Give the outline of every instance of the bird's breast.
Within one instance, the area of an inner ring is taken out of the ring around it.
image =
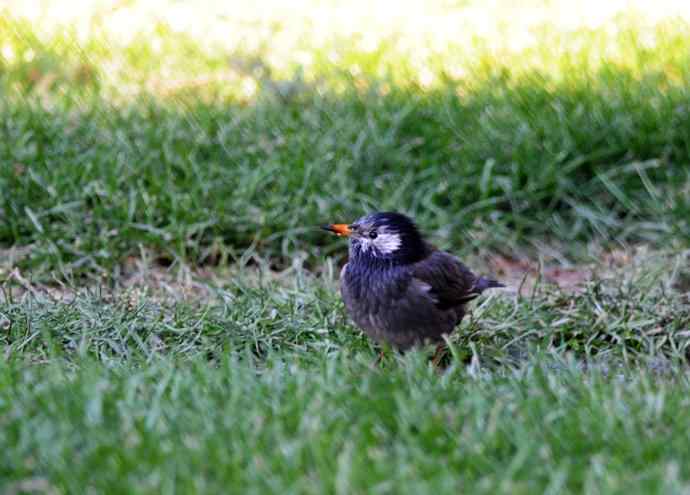
[[[348,264],[341,280],[343,295],[357,305],[357,309],[361,311],[373,311],[388,303],[397,300],[405,293],[411,278],[407,271],[399,267],[393,267],[389,269],[376,269],[364,268]]]
[[[462,315],[455,310],[440,310],[436,308],[433,298],[429,295],[429,286],[413,278],[411,274],[402,270],[382,273],[347,268],[344,272],[341,281],[341,291],[346,308],[351,318],[365,333],[378,342],[386,342],[400,349],[405,349],[427,340],[438,341],[442,334],[450,334]]]

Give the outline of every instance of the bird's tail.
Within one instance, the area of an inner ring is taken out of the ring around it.
[[[505,285],[495,280],[480,276],[477,280],[475,284],[475,290],[482,292],[487,289],[494,288],[504,288]]]

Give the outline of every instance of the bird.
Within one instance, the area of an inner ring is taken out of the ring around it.
[[[340,272],[340,292],[347,312],[356,325],[377,343],[403,351],[427,344],[438,343],[434,360],[435,364],[445,346],[444,336],[449,336],[465,316],[467,304],[488,289],[506,287],[496,280],[476,275],[455,256],[434,246],[426,241],[415,223],[410,217],[398,212],[375,212],[362,217],[351,224],[339,223],[324,225],[323,229],[349,239],[348,260]]]

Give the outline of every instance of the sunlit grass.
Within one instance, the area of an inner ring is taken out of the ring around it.
[[[253,100],[259,88],[270,82],[288,92],[301,82],[342,91],[352,85],[366,89],[374,79],[395,85],[428,89],[441,87],[451,81],[482,84],[489,74],[507,74],[513,79],[536,72],[555,82],[590,74],[612,65],[640,76],[660,71],[678,85],[686,81],[686,71],[677,73],[687,55],[683,41],[689,33],[687,22],[690,10],[676,2],[576,2],[507,2],[404,2],[400,3],[284,2],[179,3],[159,2],[74,2],[71,7],[55,2],[33,2],[4,8],[0,51],[9,73],[29,65],[29,72],[16,80],[18,90],[29,84],[43,86],[97,83],[101,93],[120,98],[143,94],[174,95],[190,90],[217,97]]]

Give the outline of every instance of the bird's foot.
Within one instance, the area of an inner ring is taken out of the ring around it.
[[[432,363],[435,368],[439,368],[444,358],[447,354],[448,349],[446,344],[443,342],[437,345],[435,352],[432,358]]]

